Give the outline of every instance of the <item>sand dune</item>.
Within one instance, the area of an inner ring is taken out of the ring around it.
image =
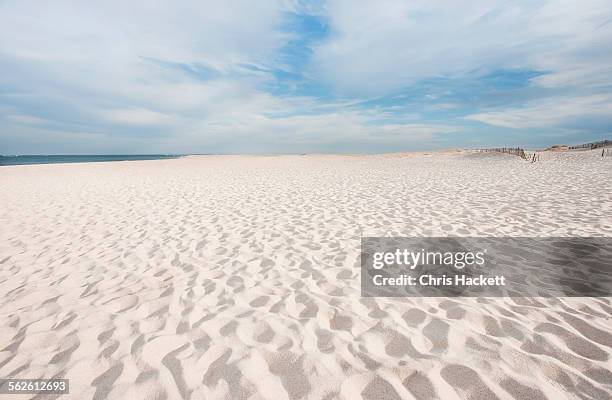
[[[598,157],[596,151],[551,153],[533,165],[515,156],[458,152],[364,156],[313,155],[299,156],[195,156],[172,160],[2,167],[0,173],[0,327],[0,377],[33,378],[69,377],[71,394],[60,398],[89,399],[497,399],[606,399],[612,396],[612,298],[360,298],[359,241],[361,236],[612,236],[612,157]]]

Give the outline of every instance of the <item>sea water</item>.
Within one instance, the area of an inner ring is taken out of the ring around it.
[[[147,155],[13,155],[0,155],[0,166],[11,165],[45,164],[68,163],[103,162],[116,161],[145,160],[170,159],[180,157],[180,155],[172,155],[151,154]]]

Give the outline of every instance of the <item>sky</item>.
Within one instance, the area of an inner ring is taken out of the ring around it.
[[[0,154],[86,154],[379,152],[505,146],[536,148],[563,143],[578,144],[612,137],[612,2],[608,0],[467,1],[272,1],[64,1],[0,0]]]

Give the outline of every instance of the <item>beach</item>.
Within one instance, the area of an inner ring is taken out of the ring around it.
[[[0,167],[0,320],[0,378],[70,378],[70,394],[58,398],[83,399],[603,399],[612,397],[612,297],[506,298],[367,298],[360,295],[360,238],[368,236],[612,236],[612,157],[601,157],[598,149],[572,152],[545,152],[535,164],[512,155],[463,151],[369,155],[225,155],[189,156],[177,159]]]

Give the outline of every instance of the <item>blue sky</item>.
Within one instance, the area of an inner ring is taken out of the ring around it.
[[[475,1],[461,4],[455,1],[317,1],[217,2],[195,1],[107,1],[103,2],[7,0],[0,2],[0,154],[167,153],[382,152],[460,147],[511,146],[539,147],[559,143],[580,143],[612,137],[612,3],[608,1]]]

